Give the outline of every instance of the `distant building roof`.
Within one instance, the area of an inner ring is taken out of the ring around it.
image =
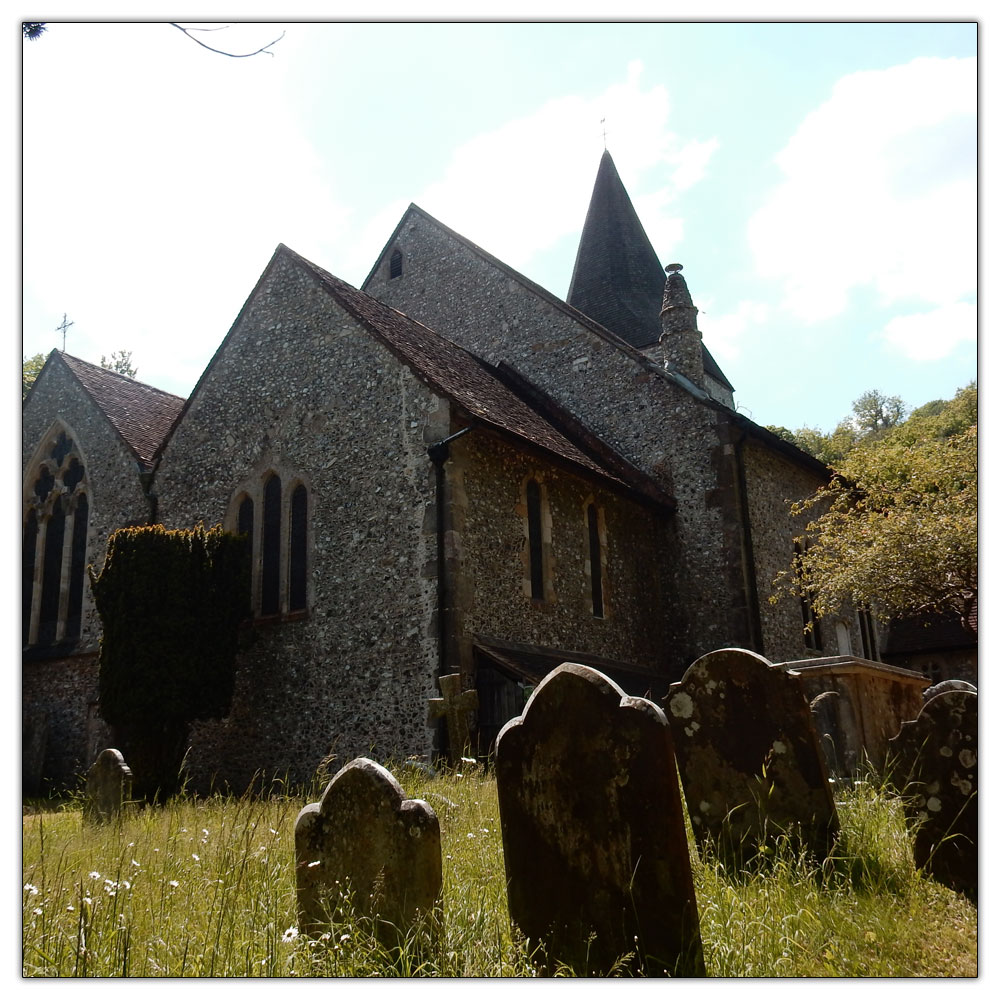
[[[665,273],[633,206],[609,152],[604,150],[583,229],[566,302],[611,330],[637,350],[657,343],[661,333],[660,314],[664,297]],[[733,388],[706,347],[702,345],[705,372],[729,389]]]
[[[62,360],[145,468],[151,468],[154,454],[168,433],[185,403],[184,399],[118,373],[93,364],[55,349],[52,353]]]

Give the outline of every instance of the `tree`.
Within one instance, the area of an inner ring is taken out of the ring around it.
[[[789,570],[779,575],[778,583],[798,594],[809,594],[816,616],[837,613],[845,602],[872,609],[882,620],[939,612],[955,614],[968,628],[978,596],[977,499],[978,392],[973,382],[940,408],[928,406],[885,432],[862,439],[836,468],[832,480],[807,499],[791,506],[793,516],[811,512],[813,519],[804,529],[809,546],[802,545]]]
[[[175,791],[190,723],[195,720],[221,717],[229,710],[234,684],[238,626],[249,614],[249,561],[245,539],[218,528],[171,531],[159,525],[122,529],[111,534],[103,568],[98,576],[89,568],[92,591],[103,628],[99,672],[100,715],[113,727],[115,739],[135,772],[136,794],[149,799]]]
[[[138,370],[133,366],[131,358],[131,351],[122,350],[113,352],[109,360],[102,354],[100,365],[104,368],[135,379]]]
[[[869,390],[856,399],[852,405],[855,426],[862,437],[881,434],[899,424],[905,413],[905,407],[899,396],[887,397],[878,390]]]
[[[45,362],[46,356],[40,352],[30,357],[22,357],[22,402],[26,399],[29,391],[33,385]]]
[[[37,22],[22,22],[23,39],[34,41],[41,37],[46,29],[46,24]]]

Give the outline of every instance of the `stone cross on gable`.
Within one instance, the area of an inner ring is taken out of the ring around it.
[[[459,672],[440,676],[438,683],[443,697],[429,699],[427,724],[432,727],[440,717],[444,717],[446,721],[451,759],[455,763],[471,743],[468,717],[468,713],[478,709],[478,693],[474,690],[461,691],[461,676]]]

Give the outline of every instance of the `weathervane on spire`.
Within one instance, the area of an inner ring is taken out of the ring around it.
[[[63,322],[55,328],[58,331],[62,330],[63,336],[63,350],[65,353],[66,343],[66,332],[69,326],[73,325],[73,321],[67,321],[67,314],[64,312]]]
[[[604,148],[607,152],[607,144],[606,140],[607,132],[605,126],[602,130],[602,134],[604,143]],[[601,122],[602,126],[604,126],[606,119],[602,117]]]

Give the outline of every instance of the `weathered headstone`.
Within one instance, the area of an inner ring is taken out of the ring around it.
[[[947,679],[931,686],[927,688],[923,691],[923,700],[925,704],[932,698],[940,694],[950,691],[964,691],[973,693],[977,693],[976,686],[966,681],[958,679]]]
[[[443,697],[429,699],[427,726],[434,726],[438,718],[445,717],[449,744],[449,756],[454,764],[465,753],[471,742],[469,722],[469,713],[478,709],[478,693],[474,690],[461,691],[461,673],[452,673],[438,677],[438,683]]]
[[[580,664],[564,663],[544,679],[529,699],[523,714],[505,724],[497,739],[495,763],[510,915],[533,946],[541,946],[538,963],[550,973],[562,962],[579,974],[606,975],[630,952],[624,970],[654,975],[704,976],[699,922],[669,727],[661,709],[645,699],[630,697],[604,674]]]
[[[949,690],[930,699],[915,720],[903,724],[898,735],[889,744],[892,783],[902,795],[905,813],[916,828],[914,840],[914,859],[917,867],[926,869],[934,879],[960,891],[975,900],[978,893],[978,700],[976,692]]]
[[[121,753],[117,749],[109,748],[102,751],[88,771],[83,812],[84,818],[93,822],[108,822],[119,815],[123,807],[131,798],[133,776]]]
[[[48,718],[44,710],[32,709],[22,709],[22,795],[36,795],[41,793],[44,764],[48,740]]]
[[[719,649],[696,660],[664,698],[689,813],[700,851],[710,844],[728,864],[739,866],[783,835],[822,858],[829,853],[839,826],[828,775],[800,679],[795,673],[776,668],[758,654],[742,649]]]
[[[296,876],[300,927],[307,932],[320,931],[333,915],[345,916],[348,904],[353,914],[374,920],[376,931],[385,944],[394,945],[422,915],[433,921],[441,891],[442,871],[439,821],[432,808],[422,800],[407,799],[390,771],[368,758],[356,758],[339,771],[330,781],[318,802],[303,807],[295,823]]]

